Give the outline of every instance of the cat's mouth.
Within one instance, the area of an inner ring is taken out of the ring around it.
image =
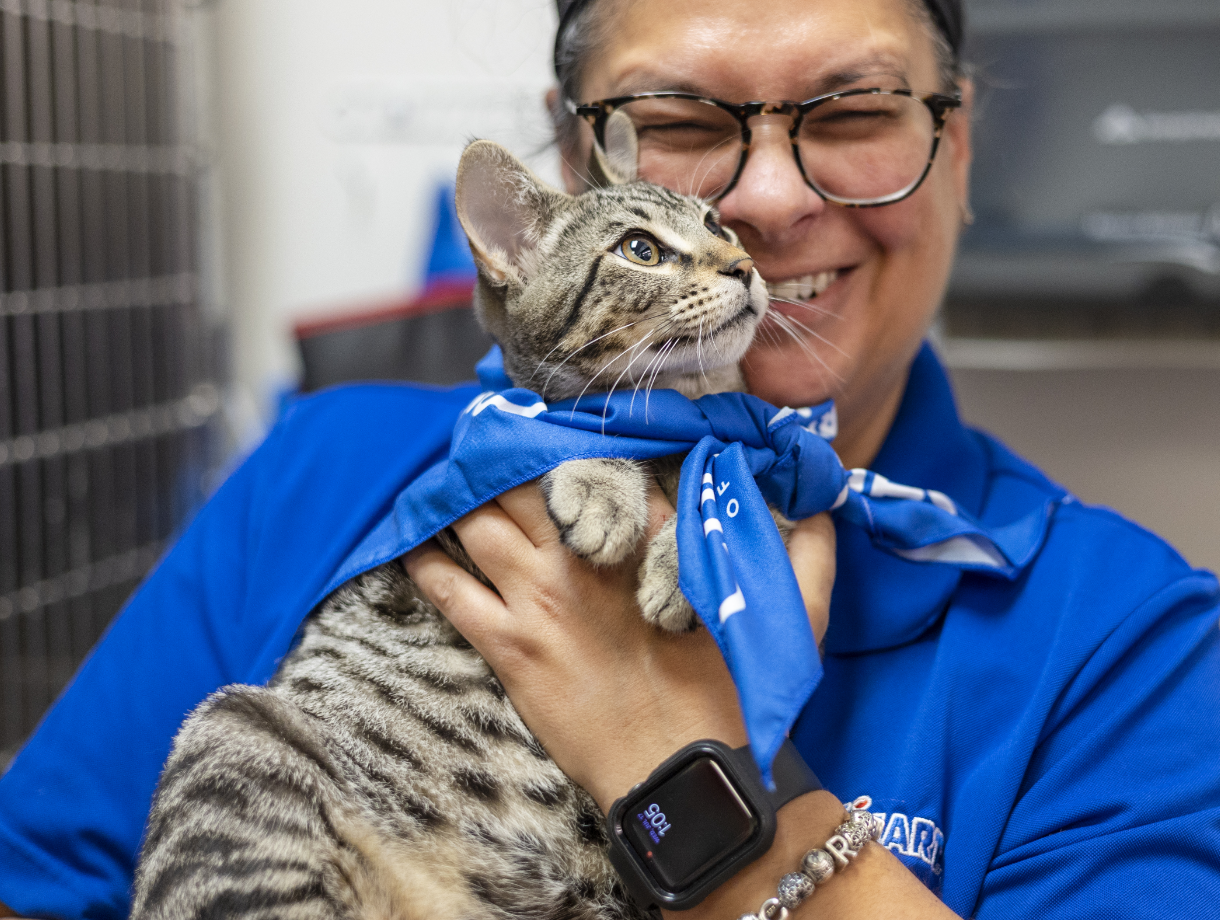
[[[671,334],[666,337],[666,342],[676,345],[687,345],[694,346],[712,341],[728,332],[735,330],[759,316],[758,312],[752,304],[747,303],[743,308],[712,330],[702,331],[697,334]]]
[[[817,297],[839,278],[840,270],[836,269],[803,276],[798,278],[780,282],[767,282],[767,287],[770,298],[778,300],[806,300]]]

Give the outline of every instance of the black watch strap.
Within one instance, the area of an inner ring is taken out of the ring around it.
[[[824,788],[814,773],[808,766],[790,739],[785,738],[778,751],[772,766],[772,775],[776,789],[767,792],[773,807],[776,811],[793,799],[808,792],[819,791]],[[757,775],[758,771],[749,745],[733,750],[734,755],[744,767]]]

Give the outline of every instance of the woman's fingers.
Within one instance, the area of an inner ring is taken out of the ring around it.
[[[409,576],[423,593],[446,617],[463,636],[482,652],[483,647],[494,648],[495,641],[511,624],[511,617],[503,600],[455,562],[434,541],[430,540],[408,552],[401,560]]]
[[[532,482],[514,488],[498,496],[495,501],[537,549],[548,549],[560,544],[560,536],[547,511],[546,497],[536,483]],[[637,553],[643,553],[649,540],[659,531],[665,520],[675,512],[673,507],[655,480],[650,477],[648,496],[648,523],[645,536],[637,549]]]
[[[548,515],[545,498],[535,482],[530,482],[511,489],[496,498],[495,502],[531,542],[534,546],[540,548],[553,545],[558,539],[558,531]]]
[[[535,485],[531,483],[519,487],[472,511],[451,526],[473,560],[501,593],[512,590],[522,579],[532,579],[540,560],[538,551],[556,541],[547,537],[547,528],[554,534],[555,528],[546,517],[545,504],[541,505],[541,521],[538,507],[541,497]]]
[[[836,537],[833,522],[828,511],[796,523],[788,539],[788,551],[816,641],[820,644],[828,628],[831,593],[836,573],[835,560]]]

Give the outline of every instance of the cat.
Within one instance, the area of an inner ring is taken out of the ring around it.
[[[266,687],[230,686],[210,696],[184,723],[159,782],[136,873],[132,918],[240,917],[355,918],[474,917],[634,920],[644,914],[632,904],[607,859],[603,817],[592,799],[558,769],[518,716],[487,664],[414,586],[397,560],[339,587],[306,619],[297,643]],[[573,197],[549,187],[500,146],[480,140],[466,149],[459,167],[455,200],[478,266],[475,312],[503,350],[505,370],[514,383],[556,400],[622,387],[674,387],[689,396],[743,388],[737,365],[769,307],[765,284],[712,205],[635,179],[617,164],[597,161],[602,178],[618,182]],[[581,460],[563,464],[541,479],[549,513],[570,549],[597,564],[616,563],[634,551],[645,532],[648,477],[653,474],[673,500],[681,457],[646,465],[624,460]],[[692,628],[695,616],[678,589],[673,518],[650,543],[640,570],[640,606],[650,622],[674,631]],[[450,530],[438,538],[448,553],[482,578]]]

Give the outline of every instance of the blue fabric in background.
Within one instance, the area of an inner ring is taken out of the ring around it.
[[[466,235],[462,229],[456,212],[454,183],[447,180],[438,184],[435,191],[433,214],[433,236],[424,273],[424,292],[439,285],[476,282],[477,271]]]
[[[1194,571],[1163,542],[1111,512],[1066,500],[1050,520],[1041,552],[1011,581],[946,566],[918,564],[877,548],[860,526],[839,519],[837,565],[823,679],[792,731],[798,749],[830,790],[887,814],[884,844],[962,917],[1135,917],[1177,920],[1184,907],[1205,917],[1220,901],[1220,638],[1217,583],[1211,574]],[[136,593],[0,782],[0,899],[25,916],[119,920],[127,915],[132,871],[155,782],[179,722],[208,693],[231,682],[263,683],[273,674],[311,603],[409,483],[446,455],[456,415],[479,391],[471,386],[445,392],[406,386],[358,386],[333,390],[295,402],[264,445],[231,477]],[[872,469],[890,480],[941,492],[989,529],[1025,517],[1064,492],[995,441],[960,425],[946,378],[929,348],[916,359],[901,409]]]

